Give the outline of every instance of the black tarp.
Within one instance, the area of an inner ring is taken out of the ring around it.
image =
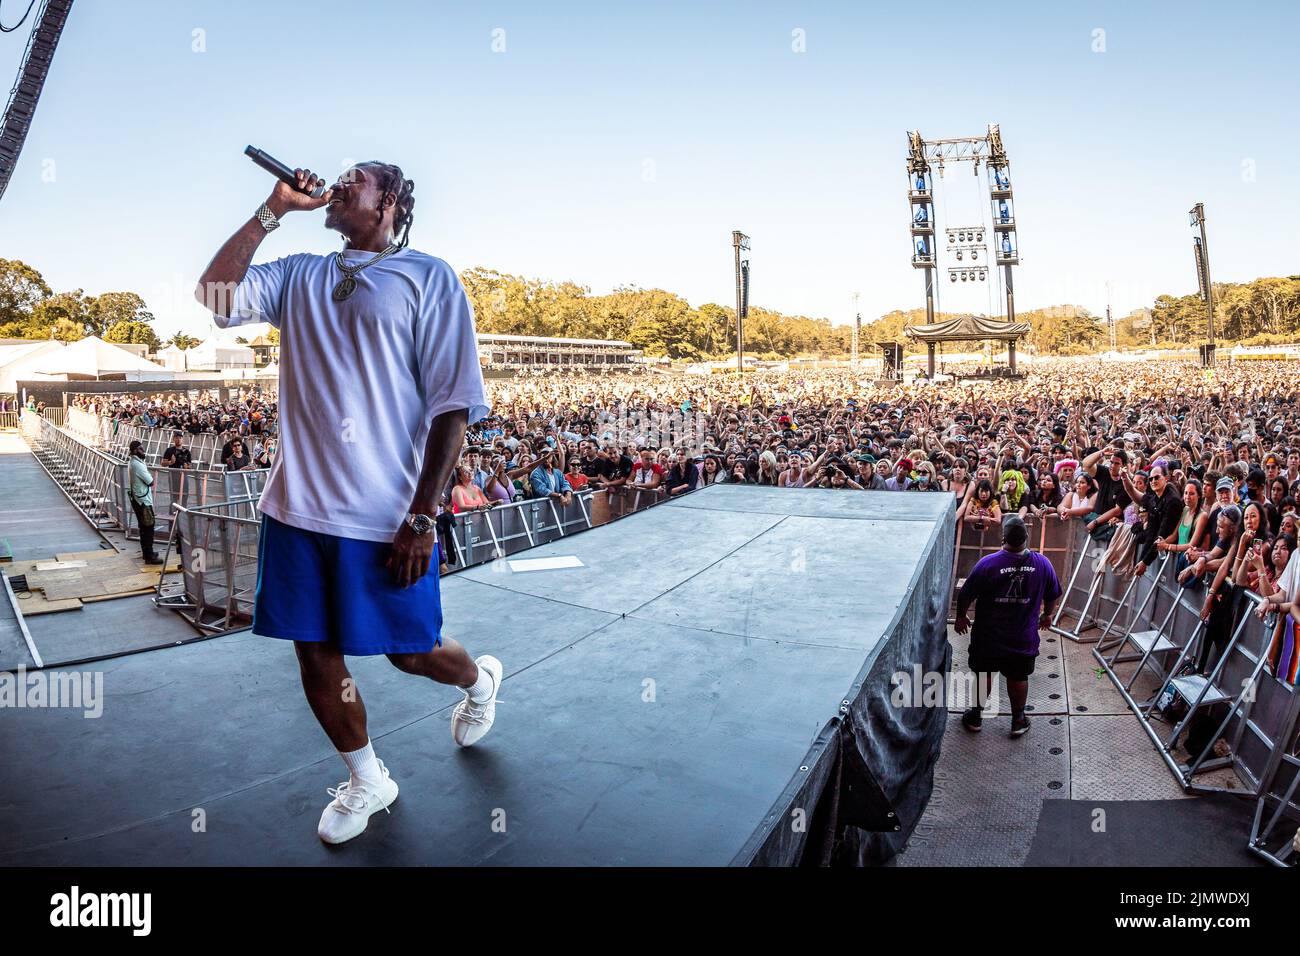
[[[895,675],[942,674],[946,680],[951,664],[951,647],[947,638],[948,597],[951,591],[955,518],[951,512],[935,529],[910,583],[906,600],[899,606],[889,630],[853,682],[853,697],[845,701],[839,714],[828,722],[806,757],[800,776],[783,792],[765,826],[738,856],[736,863],[756,865],[872,865],[885,862],[900,851],[924,812],[933,788],[933,776],[947,722],[947,709],[942,700],[938,706],[897,706],[893,700]],[[794,825],[801,810],[803,827]]]

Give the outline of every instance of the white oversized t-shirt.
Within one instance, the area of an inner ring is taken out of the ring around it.
[[[425,443],[433,417],[450,410],[468,409],[471,424],[488,414],[488,404],[477,354],[473,311],[458,277],[446,262],[418,251],[404,249],[356,274],[357,288],[349,299],[334,303],[330,293],[343,276],[331,255],[297,254],[252,267],[234,293],[230,318],[214,317],[222,328],[266,321],[280,330],[279,411],[280,440],[259,505],[264,513],[288,525],[347,538],[390,542],[409,510],[423,462]],[[344,252],[349,265],[374,258],[375,252]]]

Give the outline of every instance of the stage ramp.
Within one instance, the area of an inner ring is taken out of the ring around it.
[[[391,813],[374,816],[366,835],[340,848],[326,848],[314,837],[315,821],[343,770],[301,698],[291,645],[243,633],[104,663],[104,714],[93,721],[68,708],[0,712],[0,745],[12,770],[0,782],[0,864],[782,865],[880,862],[899,850],[929,798],[947,709],[891,703],[894,674],[946,672],[950,657],[944,622],[951,585],[953,510],[948,494],[865,493],[724,486],[710,488],[638,515],[442,579],[446,634],[503,660],[506,672],[494,730],[478,748],[457,750],[447,727],[457,692],[398,672],[380,657],[351,660],[371,721],[371,738],[402,789]],[[582,566],[524,573],[510,569],[513,558],[575,557]]]

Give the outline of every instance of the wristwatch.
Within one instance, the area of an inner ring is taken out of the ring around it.
[[[266,232],[271,232],[280,226],[280,221],[270,209],[266,203],[263,203],[256,212],[256,217]]]
[[[405,520],[406,523],[416,535],[424,535],[429,533],[434,527],[434,520],[430,516],[423,514],[410,514],[408,513]]]

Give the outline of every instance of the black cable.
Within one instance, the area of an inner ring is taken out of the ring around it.
[[[6,27],[0,21],[0,33],[7,33],[14,32],[21,28],[29,16],[35,4],[36,0],[30,0],[28,8],[18,23],[11,27]],[[0,0],[1,6],[4,0]]]

